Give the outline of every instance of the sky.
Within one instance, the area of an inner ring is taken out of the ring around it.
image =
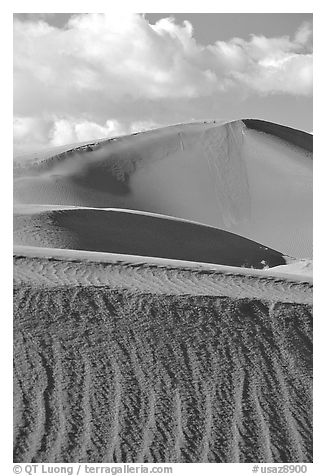
[[[312,15],[288,13],[227,14],[215,13],[145,13],[127,14],[14,14],[14,154],[20,155],[67,144],[126,134],[176,123],[203,120],[228,120],[246,118],[258,118],[287,125],[301,130],[312,131]]]

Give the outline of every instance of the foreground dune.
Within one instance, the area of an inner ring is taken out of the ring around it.
[[[41,287],[45,286],[50,289],[62,286],[74,287],[101,286],[119,290],[127,290],[131,293],[140,293],[189,295],[200,296],[204,295],[219,296],[227,296],[235,298],[255,298],[312,305],[312,278],[306,275],[298,274],[291,274],[283,271],[273,272],[273,268],[268,270],[258,270],[228,266],[215,265],[204,263],[195,263],[188,261],[172,260],[104,253],[28,247],[15,247],[14,277],[16,286],[32,286]]]
[[[15,349],[14,353],[15,403],[14,427],[15,431],[14,461],[22,462],[312,462],[311,382],[312,378],[311,348],[312,342],[311,283],[240,268],[213,270],[178,267],[141,263],[105,263],[76,255],[73,262],[63,255],[71,250],[59,250],[51,257],[30,256],[22,247],[15,263]]]
[[[174,126],[79,147],[51,156],[37,157],[31,160],[17,160],[15,168],[14,194],[16,203],[74,205],[89,207],[122,208],[152,212],[199,222],[235,233],[296,258],[312,258],[312,135],[266,122],[247,120],[221,124],[203,123]]]

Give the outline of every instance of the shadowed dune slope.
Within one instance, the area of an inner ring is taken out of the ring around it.
[[[310,305],[222,297],[141,294],[115,290],[104,286],[57,287],[53,288],[22,285],[15,288],[14,309],[14,403],[14,462],[25,462],[312,462],[312,396],[311,392],[312,366],[312,318]]]
[[[14,215],[14,244],[19,245],[53,248],[60,248],[156,257],[248,267],[261,268],[286,264],[282,254],[252,241],[234,234],[211,227],[161,216],[131,212],[124,210],[82,209],[50,209],[37,212],[37,207],[24,207]]]
[[[15,167],[14,193],[16,203],[52,204],[102,208],[121,208],[151,212],[195,221],[240,235],[297,258],[308,258],[312,256],[312,155],[309,144],[309,135],[281,126],[260,121],[249,122],[245,120],[221,124],[209,123],[197,123],[174,126],[79,147],[50,157],[46,155],[32,160],[17,160]]]
[[[313,138],[312,134],[302,131],[287,127],[287,126],[271,123],[267,121],[250,119],[244,119],[243,122],[248,128],[272,134],[291,143],[308,151],[309,152],[313,152]]]

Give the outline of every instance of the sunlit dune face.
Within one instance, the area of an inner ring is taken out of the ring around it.
[[[157,213],[198,222],[240,235],[291,256],[306,258],[312,255],[312,159],[305,136],[299,140],[296,132],[283,127],[280,137],[275,135],[274,126],[264,122],[265,131],[246,127],[242,121],[219,125],[215,123],[182,125],[158,130],[105,142],[36,162],[33,166],[24,164],[16,169],[15,194],[17,203],[31,203],[87,206],[105,208],[123,208]]]

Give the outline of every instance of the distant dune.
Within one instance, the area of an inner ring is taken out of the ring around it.
[[[179,125],[90,144],[76,145],[16,160],[14,175],[15,200],[14,223],[14,459],[16,463],[129,462],[245,462],[276,463],[312,462],[312,285],[312,137],[308,134],[264,121],[248,119],[226,123],[203,123]]]
[[[311,152],[312,136],[303,132],[264,122],[247,120],[221,124],[199,123],[174,126],[78,147],[51,157],[46,153],[33,159],[16,161],[15,169],[14,193],[16,203],[75,205],[87,207],[124,208],[152,212],[195,221],[235,233],[296,258],[312,258],[312,156]]]

